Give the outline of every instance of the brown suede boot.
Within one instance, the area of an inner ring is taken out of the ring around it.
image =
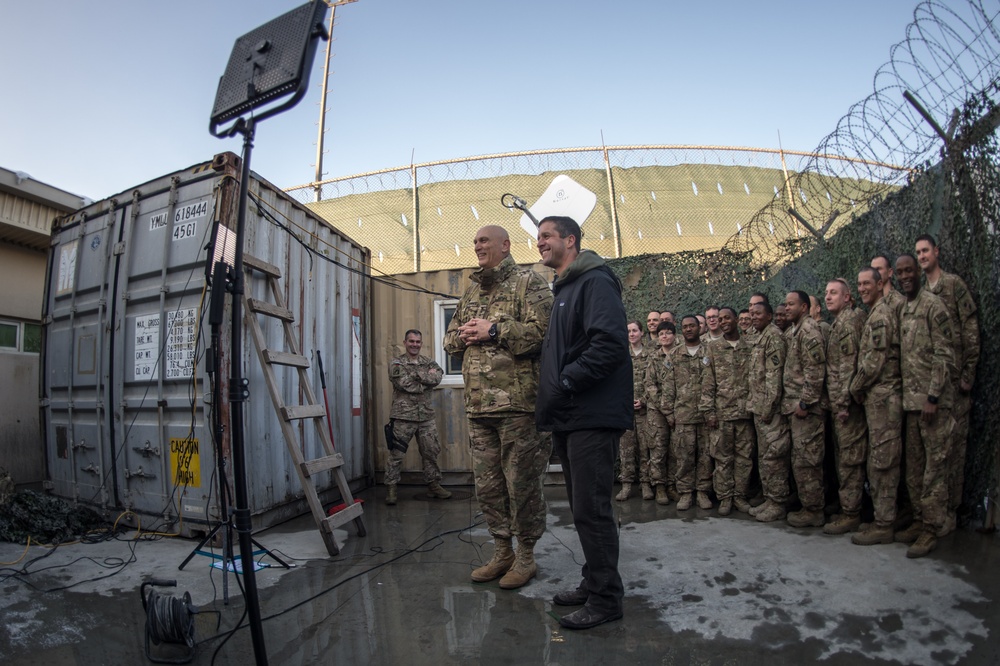
[[[662,505],[668,505],[670,501],[668,494],[664,485],[657,485],[655,492],[655,500],[657,504]]]
[[[440,483],[436,481],[428,484],[428,494],[432,497],[439,499],[447,499],[451,497],[452,493],[441,486]]]
[[[523,539],[519,538],[513,565],[501,579],[498,585],[503,589],[515,589],[524,586],[530,579],[535,577],[538,569],[534,559],[533,552],[535,539]]]
[[[652,486],[648,483],[642,483],[641,488],[642,496],[643,500],[652,500],[654,497],[654,492]]]
[[[515,556],[511,547],[512,539],[495,538],[495,548],[493,556],[486,564],[474,570],[471,575],[471,579],[475,582],[486,582],[491,581],[505,574],[511,567],[515,560]]]
[[[396,485],[388,485],[386,494],[385,503],[388,505],[395,505],[397,502],[397,492]]]
[[[895,532],[894,537],[895,542],[910,544],[914,543],[924,530],[924,524],[920,521],[914,521],[911,525],[904,530]]]
[[[625,501],[629,499],[631,492],[632,484],[628,482],[622,482],[621,489],[615,497],[616,501]]]

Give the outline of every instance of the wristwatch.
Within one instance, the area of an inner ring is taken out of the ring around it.
[[[805,402],[800,400],[799,404],[799,408],[804,411],[808,411],[809,407]]]
[[[487,332],[491,341],[496,341],[498,333],[497,324],[493,323]]]

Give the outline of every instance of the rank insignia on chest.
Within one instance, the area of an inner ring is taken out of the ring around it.
[[[710,361],[709,357],[706,356],[702,358],[702,364],[706,366],[710,365]]]

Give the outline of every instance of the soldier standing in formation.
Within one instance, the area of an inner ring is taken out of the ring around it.
[[[789,421],[792,444],[791,455],[793,477],[797,486],[802,509],[787,516],[788,524],[794,527],[821,526],[825,523],[824,506],[824,481],[823,474],[825,417],[824,413],[825,343],[818,324],[809,314],[810,304],[809,295],[800,290],[787,293],[785,304],[786,316],[791,326],[786,332],[787,350],[783,378],[782,412]]]
[[[633,428],[625,432],[621,439],[619,455],[621,488],[615,499],[623,502],[631,496],[632,485],[637,481],[645,485],[649,485],[649,450],[646,423],[647,409],[644,392],[644,376],[649,354],[645,345],[641,326],[638,321],[630,321],[627,328],[633,371],[633,405],[634,419]]]
[[[964,281],[956,275],[942,270],[939,263],[939,249],[934,238],[928,234],[917,238],[915,246],[916,255],[926,280],[926,288],[942,300],[950,314],[955,361],[953,417],[956,425],[952,438],[953,450],[949,458],[949,511],[946,525],[937,536],[943,536],[955,529],[957,523],[956,512],[962,501],[964,486],[964,472],[971,405],[971,395],[980,353],[979,328],[976,304]]]
[[[710,450],[715,463],[713,482],[715,493],[720,502],[719,515],[728,516],[733,507],[747,514],[750,509],[747,496],[754,455],[754,431],[748,410],[749,372],[751,349],[746,340],[740,335],[735,311],[730,306],[719,309],[721,338],[711,341],[707,344],[709,364],[703,371],[701,410],[705,415]]]
[[[843,279],[834,279],[827,284],[825,299],[827,309],[835,318],[829,334],[826,356],[826,376],[827,398],[832,418],[835,451],[834,459],[839,485],[839,496],[841,511],[823,529],[824,533],[835,535],[855,531],[861,524],[860,516],[865,477],[864,466],[867,453],[867,430],[863,408],[851,396],[850,387],[856,373],[863,320],[857,316],[851,306],[849,285]]]
[[[393,426],[393,437],[397,446],[390,448],[385,478],[387,489],[386,504],[395,505],[397,501],[397,486],[407,443],[416,435],[423,466],[424,477],[430,496],[441,499],[448,499],[452,494],[439,484],[442,477],[437,461],[440,447],[431,399],[431,390],[443,380],[443,369],[433,360],[420,354],[422,346],[422,333],[412,328],[404,334],[405,353],[392,359],[389,366],[389,377],[393,387],[393,394],[390,415]]]
[[[761,300],[751,306],[752,321],[757,334],[753,344],[749,374],[750,392],[749,410],[753,415],[758,441],[758,463],[765,503],[751,509],[749,513],[761,522],[772,522],[786,517],[786,504],[789,498],[789,482],[791,443],[788,422],[781,408],[783,393],[783,378],[787,347],[783,334],[772,321],[773,309],[766,300]]]
[[[703,509],[712,509],[712,503],[708,493],[712,490],[712,463],[705,434],[704,417],[699,409],[701,398],[702,373],[710,362],[700,340],[700,325],[696,315],[686,315],[681,322],[683,344],[674,348],[665,359],[666,377],[660,397],[660,406],[668,425],[671,429],[671,457],[674,461],[678,499],[677,509],[683,511],[691,508],[696,490],[698,506]]]
[[[647,363],[644,378],[644,394],[647,407],[647,436],[650,449],[646,474],[648,482],[641,484],[643,500],[651,500],[655,497],[657,504],[666,505],[670,503],[670,492],[676,488],[676,479],[673,458],[670,453],[670,432],[661,404],[661,397],[666,379],[666,366],[668,355],[675,346],[675,327],[671,321],[661,321],[657,328],[657,335],[659,346],[651,355]]]
[[[923,557],[936,547],[938,533],[947,527],[949,508],[949,458],[952,449],[954,389],[953,381],[954,353],[950,315],[942,300],[921,285],[921,270],[916,258],[909,253],[897,258],[895,269],[900,286],[907,300],[900,314],[900,341],[903,406],[905,413],[905,471],[907,488],[914,507],[914,522],[907,530],[896,535],[896,540],[911,544],[906,557]]]
[[[896,518],[897,500],[902,452],[902,426],[903,420],[898,315],[893,303],[884,296],[883,277],[877,268],[862,269],[858,276],[858,290],[860,298],[870,311],[861,336],[856,373],[850,385],[850,392],[855,401],[863,405],[868,427],[867,475],[874,508],[874,524],[869,530],[852,534],[852,542],[858,545],[892,544],[894,536],[892,526]]]
[[[551,312],[552,293],[542,277],[529,268],[518,267],[510,255],[510,239],[501,226],[489,225],[479,230],[473,243],[480,268],[471,275],[471,283],[459,302],[444,339],[444,348],[450,354],[461,354],[465,401],[468,418],[477,498],[496,546],[491,560],[472,572],[472,581],[485,582],[502,576],[499,587],[512,590],[525,584],[536,574],[533,547],[545,530],[545,503],[542,491],[542,478],[551,454],[551,438],[537,431],[534,414],[538,387],[539,355]],[[512,550],[512,538],[517,537],[517,553]]]

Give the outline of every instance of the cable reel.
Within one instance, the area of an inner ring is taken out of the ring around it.
[[[145,655],[151,662],[163,664],[184,664],[192,662],[195,652],[195,635],[194,616],[201,611],[191,603],[191,596],[187,591],[180,597],[161,593],[152,587],[176,587],[176,580],[151,579],[142,583],[140,587],[143,608],[146,613],[145,634]],[[186,645],[188,649],[187,653],[174,658],[154,657],[151,653],[150,642],[155,645],[166,644]]]

